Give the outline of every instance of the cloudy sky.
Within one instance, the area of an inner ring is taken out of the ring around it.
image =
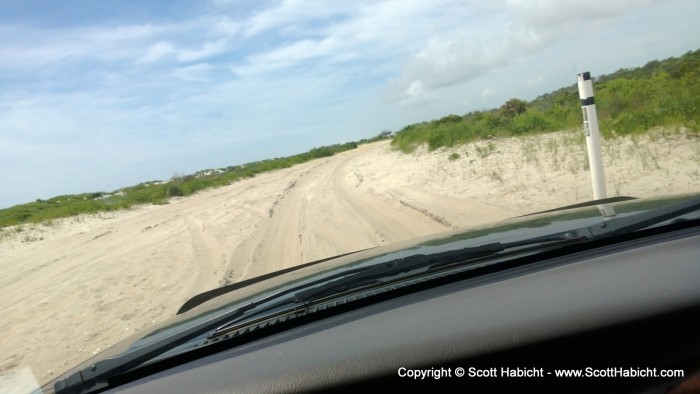
[[[108,191],[146,181],[305,151],[312,147],[375,136],[383,130],[395,131],[410,123],[497,106],[512,97],[529,99],[576,81],[576,73],[586,70],[598,75],[699,49],[700,2],[696,0],[428,0],[344,1],[280,0],[142,1],[82,0],[68,1],[2,0],[0,4],[0,207],[71,193]]]

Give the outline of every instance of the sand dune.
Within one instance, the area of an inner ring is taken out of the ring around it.
[[[11,372],[30,368],[38,381],[45,381],[122,339],[173,315],[182,303],[199,292],[286,267],[368,247],[392,243],[424,235],[470,226],[591,199],[591,190],[584,149],[577,131],[525,138],[483,141],[458,148],[427,153],[424,148],[409,156],[391,150],[387,142],[364,145],[355,150],[270,173],[159,206],[147,206],[120,213],[65,219],[48,225],[23,226],[23,231],[5,230],[0,245],[0,332],[0,374],[11,377]],[[700,191],[700,140],[683,134],[658,132],[645,137],[620,139],[605,144],[604,157],[609,195],[631,195],[640,197]]]

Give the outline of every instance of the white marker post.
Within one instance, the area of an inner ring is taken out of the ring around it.
[[[600,136],[596,108],[594,101],[593,87],[590,72],[585,72],[577,74],[578,80],[578,87],[583,116],[583,126],[586,137],[587,147],[592,179],[593,195],[594,200],[607,199],[602,158]],[[601,205],[599,208],[604,216],[614,216],[615,213],[609,205]]]

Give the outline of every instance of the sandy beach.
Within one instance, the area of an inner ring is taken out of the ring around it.
[[[0,332],[0,375],[12,377],[14,372],[30,370],[40,384],[126,337],[144,332],[152,325],[174,315],[182,303],[197,293],[272,271],[334,255],[453,229],[458,229],[592,199],[584,142],[577,130],[531,137],[484,140],[457,148],[428,152],[424,147],[409,155],[392,151],[388,141],[362,145],[356,149],[203,192],[159,206],[145,206],[122,212],[70,218],[48,223],[5,229],[0,234]],[[685,134],[658,131],[645,136],[606,141],[603,149],[608,196],[647,197],[700,191],[700,139]]]

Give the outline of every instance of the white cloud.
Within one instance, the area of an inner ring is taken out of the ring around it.
[[[590,34],[615,18],[634,9],[645,7],[658,0],[591,0],[583,2],[575,0],[506,0],[506,8],[511,17],[507,32],[508,39],[512,47],[520,47],[535,50],[563,37],[579,34]]]
[[[176,69],[173,73],[176,77],[180,78],[187,81],[208,82],[209,80],[208,74],[212,67],[209,63],[201,63],[193,65]]]
[[[226,52],[228,48],[228,39],[223,38],[216,41],[204,43],[199,49],[191,50],[181,50],[177,57],[178,61],[183,62],[187,62],[196,61]]]
[[[559,28],[563,26],[592,23],[601,20],[606,20],[622,13],[627,12],[631,9],[647,6],[656,0],[589,0],[584,2],[576,0],[506,0],[506,7],[518,22],[530,28],[540,31],[545,31]]]
[[[357,8],[359,2],[326,1],[312,0],[283,0],[277,7],[271,8],[257,13],[253,17],[246,21],[244,28],[244,36],[249,37],[262,33],[269,30],[287,26],[292,26],[298,23],[302,24],[311,21],[316,21],[344,15]]]
[[[128,25],[109,28],[99,27],[82,27],[43,29],[31,26],[23,26],[17,25],[0,29],[0,58],[4,59],[0,64],[0,68],[38,68],[48,65],[55,67],[60,64],[64,65],[73,64],[90,59],[114,61],[135,59],[143,53],[143,42],[172,30],[170,26],[155,26],[147,24],[145,25]]]
[[[175,50],[174,46],[168,42],[160,41],[150,47],[144,56],[140,59],[139,63],[148,63],[155,62],[170,54],[174,52]]]
[[[405,92],[405,98],[399,102],[399,106],[419,106],[424,105],[433,101],[434,100],[431,94],[425,92],[422,81],[416,80],[411,83],[408,87]]]
[[[236,36],[240,31],[242,27],[241,23],[233,20],[227,16],[223,16],[216,21],[211,25],[212,29],[215,33],[230,37]]]
[[[526,83],[529,86],[533,86],[539,84],[544,80],[544,76],[543,75],[539,75],[535,77],[527,80]]]
[[[90,38],[99,41],[119,41],[141,39],[147,38],[163,32],[167,30],[168,26],[155,26],[149,23],[148,24],[134,25],[123,25],[110,28],[89,28]]]
[[[278,7],[257,14],[249,20],[242,23],[244,36],[259,34],[274,28],[282,38],[281,44],[247,55],[244,62],[232,65],[231,71],[241,77],[263,74],[294,66],[302,62],[320,67],[349,62],[365,62],[369,59],[377,69],[385,67],[383,61],[405,55],[407,50],[418,49],[425,36],[425,29],[434,29],[430,22],[436,13],[448,12],[443,7],[452,7],[446,2],[405,1],[359,1],[350,6],[342,2],[302,2],[294,0],[282,2]],[[462,23],[453,19],[452,23]],[[398,68],[395,62],[391,67]]]
[[[239,76],[250,76],[264,73],[287,67],[293,66],[305,60],[325,56],[334,53],[339,46],[337,41],[332,36],[318,41],[312,40],[301,40],[274,50],[254,55],[248,58],[248,64],[240,66],[233,66],[230,68],[233,73]],[[347,57],[345,58],[337,58],[339,61],[352,59]]]
[[[490,19],[482,16],[482,26],[471,26],[467,24],[460,26],[446,26],[428,40],[405,63],[401,76],[394,81],[394,90],[405,94],[399,96],[399,103],[412,102],[407,89],[417,80],[421,80],[423,89],[427,92],[464,82],[479,77],[495,68],[501,67],[511,63],[516,59],[540,51],[555,41],[578,34],[590,32],[593,27],[599,27],[633,7],[648,5],[652,0],[637,1],[627,0],[595,0],[584,2],[573,0],[506,0],[499,13],[490,14]]]
[[[482,97],[485,98],[492,96],[496,93],[495,90],[492,89],[488,87],[484,89],[481,94]]]

